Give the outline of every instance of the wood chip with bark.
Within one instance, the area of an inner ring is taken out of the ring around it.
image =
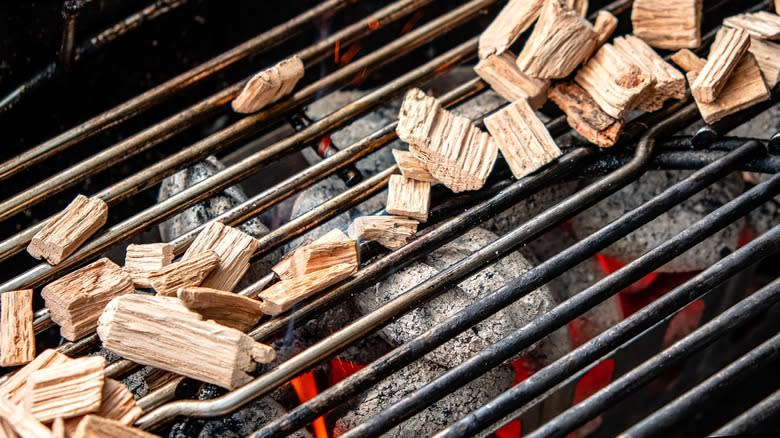
[[[319,270],[303,276],[293,278],[289,280],[283,280],[262,291],[258,296],[263,302],[263,311],[267,314],[275,316],[290,309],[297,303],[349,277],[357,271],[357,266],[353,264],[341,264]]]
[[[578,85],[573,83],[560,83],[553,86],[549,92],[548,96],[566,115],[568,124],[587,140],[601,147],[610,147],[615,144],[624,126],[623,121],[614,118],[604,112],[590,95]]]
[[[6,367],[26,364],[35,358],[35,335],[33,327],[33,311],[32,304],[33,292],[31,288],[26,290],[11,291],[0,294],[0,366]]]
[[[233,110],[240,113],[253,113],[289,94],[304,74],[304,64],[298,56],[292,56],[271,67],[260,72],[250,78],[240,93],[231,103]]]
[[[247,373],[255,369],[255,362],[268,363],[275,359],[275,352],[271,347],[257,342],[242,332],[211,321],[204,320],[203,316],[186,308],[178,298],[135,294],[119,297],[109,303],[100,318],[97,332],[105,348],[125,358],[144,365],[148,365],[226,388],[233,389],[248,382],[253,378]]]
[[[159,438],[158,436],[113,420],[100,417],[96,415],[87,415],[80,421],[78,426],[72,436],[72,438]]]
[[[435,184],[439,181],[425,169],[423,163],[410,152],[396,149],[392,149],[392,153],[401,172],[405,177],[419,181],[426,181]]]
[[[364,241],[375,241],[386,248],[393,250],[400,248],[410,242],[414,237],[416,233],[418,225],[418,221],[400,216],[361,216],[353,220],[348,229],[348,235],[354,239]]]
[[[201,315],[205,319],[214,321],[222,325],[246,332],[255,326],[263,315],[261,303],[257,300],[231,292],[201,287],[186,287],[178,290],[177,295],[185,307]]]
[[[38,370],[30,374],[24,390],[24,407],[40,421],[45,422],[51,421],[59,417],[66,419],[98,411],[101,405],[103,392],[105,359],[99,355],[71,360],[64,364],[57,365]]]
[[[479,40],[479,58],[484,59],[492,55],[499,55],[505,52],[510,47],[523,31],[529,28],[534,21],[538,16],[544,0],[510,0],[486,29],[481,34]]]
[[[768,40],[780,40],[780,16],[775,13],[764,11],[736,15],[724,19],[723,26],[742,29],[746,31],[752,36],[759,39]]]
[[[780,73],[780,44],[770,42],[757,39],[751,38],[751,43],[748,50],[754,57],[757,63],[767,87],[771,90],[777,84]]]
[[[101,227],[106,223],[108,207],[104,201],[98,198],[89,198],[83,195],[78,195],[63,211],[47,222],[41,230],[35,234],[27,248],[28,253],[38,260],[42,258],[52,265],[56,265],[71,254]]]
[[[574,79],[599,105],[604,112],[616,119],[621,119],[638,105],[639,101],[655,82],[653,78],[644,72],[641,67],[625,56],[611,44],[605,44],[594,55],[577,73]]]
[[[386,211],[390,214],[408,217],[423,222],[427,222],[430,205],[430,194],[431,184],[428,182],[417,181],[403,177],[402,175],[392,175],[389,180],[388,187],[388,195],[386,205]]]
[[[292,267],[292,258],[296,252],[307,245],[302,245],[302,246],[284,255],[280,261],[270,269],[282,280],[290,279],[295,277]],[[349,240],[350,238],[339,229],[333,229],[308,244],[315,243],[319,243],[332,242],[344,240]]]
[[[296,251],[292,260],[292,269],[295,277],[305,276],[319,270],[326,269],[339,264],[347,264],[359,266],[359,259],[357,249],[357,242],[351,239],[332,242],[314,243],[305,246]]]
[[[542,107],[546,99],[546,93],[549,86],[549,81],[531,77],[520,71],[515,62],[516,56],[508,51],[498,55],[491,55],[480,61],[474,68],[475,72],[490,85],[495,92],[505,99],[510,102],[520,99],[527,99],[534,108]]]
[[[631,18],[634,34],[646,42],[652,47],[671,50],[687,48],[697,48],[702,44],[701,35],[702,0],[634,0],[631,12]]]
[[[7,398],[6,394],[0,393],[0,418],[12,427],[15,433],[22,438],[54,438],[54,436],[49,428],[44,425],[39,421],[30,413],[20,405],[11,401]]]
[[[750,43],[749,34],[744,30],[724,27],[719,32],[705,65],[697,75],[696,79],[691,85],[692,94],[696,100],[705,103],[711,103],[715,101],[741,59],[748,50]]]
[[[517,59],[517,64],[521,71],[527,75],[542,79],[559,79],[568,76],[591,53],[598,37],[590,23],[576,12],[568,8],[562,0],[546,0],[541,10],[539,19]]]
[[[200,286],[211,271],[213,271],[220,263],[220,258],[213,250],[207,250],[196,254],[185,260],[183,259],[165,266],[164,268],[149,275],[149,281],[152,287],[160,294],[170,296],[175,295],[177,290],[182,287],[195,286]]]
[[[544,125],[529,104],[523,100],[519,100],[484,119],[485,125],[496,141],[501,152],[515,177],[520,178],[538,169],[554,160],[561,155],[561,152]]]
[[[204,251],[211,250],[215,252],[220,259],[219,265],[206,277],[201,286],[223,290],[232,291],[250,267],[250,260],[258,246],[258,240],[236,228],[225,225],[219,222],[211,222],[201,231],[182,257],[182,260],[187,260]]]
[[[142,288],[151,288],[148,278],[150,274],[157,271],[170,264],[174,258],[173,245],[170,243],[153,243],[149,244],[133,244],[127,245],[124,268],[132,279],[135,287]]]
[[[70,273],[50,283],[43,288],[41,294],[49,311],[52,320],[60,326],[60,335],[71,342],[93,332],[97,324],[97,320],[105,305],[114,297],[125,294],[131,294],[135,292],[132,280],[126,272],[107,258],[102,258],[95,262]]]

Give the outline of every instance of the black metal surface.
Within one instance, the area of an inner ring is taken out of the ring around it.
[[[763,424],[769,420],[777,420],[777,416],[780,415],[780,389],[751,408],[716,431],[712,433],[712,436],[733,436],[753,434],[760,431]]]

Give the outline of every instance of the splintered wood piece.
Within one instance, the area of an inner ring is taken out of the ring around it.
[[[279,262],[270,269],[281,279],[284,280],[294,278],[294,273],[292,269],[292,258],[295,252],[296,251],[306,246],[304,245],[286,254],[285,254]],[[308,244],[315,243],[319,243],[332,242],[344,240],[349,240],[350,238],[339,229],[333,229]]]
[[[5,381],[0,387],[0,394],[5,394],[12,403],[21,403],[23,399],[25,385],[30,375],[37,370],[44,369],[49,367],[67,363],[72,360],[67,356],[52,349],[47,349],[40,353],[34,360],[18,370]]]
[[[59,417],[52,422],[51,429],[53,435],[58,438],[65,438],[70,435],[67,432],[64,419]]]
[[[347,278],[356,272],[357,268],[354,264],[340,264],[288,280],[283,280],[262,291],[258,296],[263,302],[262,308],[265,313],[274,316],[286,311],[299,302]]]
[[[698,48],[701,44],[701,34],[702,0],[634,0],[631,12],[631,18],[634,34],[645,41],[652,47],[671,50],[687,48]]]
[[[105,348],[125,358],[144,365],[148,365],[226,388],[233,389],[248,382],[252,379],[248,372],[255,369],[254,361],[268,363],[276,358],[273,348],[257,342],[242,332],[215,322],[204,320],[203,316],[186,308],[177,297],[155,296],[135,294],[119,297],[108,304],[100,318],[97,332]]]
[[[149,281],[152,287],[160,294],[169,296],[173,296],[179,288],[191,286],[200,286],[209,273],[215,269],[220,263],[220,258],[213,250],[207,250],[198,253],[187,259],[182,259],[166,266],[160,270],[149,275]]]
[[[245,332],[253,328],[264,314],[261,308],[261,303],[257,300],[230,292],[201,287],[187,287],[178,290],[177,296],[188,309],[202,315],[204,319],[212,320],[220,324]]]
[[[523,100],[519,100],[484,119],[485,125],[496,141],[501,152],[515,177],[520,178],[540,168],[560,156],[561,152],[544,125],[527,102]]]
[[[568,8],[562,0],[546,0],[541,10],[539,19],[517,59],[517,64],[521,71],[530,76],[542,79],[557,79],[567,77],[590,54],[597,40],[597,35],[590,23],[576,12]]]
[[[122,424],[127,425],[132,425],[141,415],[143,411],[137,404],[134,399],[131,391],[122,383],[113,379],[106,378],[103,386],[102,395],[102,402],[100,408],[95,414],[101,417],[117,421]],[[84,417],[81,416],[69,419],[64,424],[67,436],[72,436],[75,432],[79,423]]]
[[[27,249],[28,253],[37,259],[44,258],[50,265],[56,265],[71,254],[101,227],[106,223],[108,207],[103,200],[96,198],[89,198],[83,195],[77,195],[75,199],[59,214],[47,223],[32,239]]]
[[[604,148],[614,146],[623,128],[623,121],[616,119],[605,113],[591,96],[578,85],[573,83],[559,83],[552,87],[547,96],[566,114],[568,124],[586,139],[592,143]]]
[[[240,113],[250,113],[255,112],[289,94],[304,74],[304,64],[298,56],[292,56],[271,67],[256,74],[248,81],[241,92],[231,103],[233,110]]]
[[[427,95],[418,89],[412,89],[406,95],[401,108],[396,132],[401,139],[409,144],[409,149],[423,164],[426,169],[440,182],[455,192],[480,189],[484,184],[493,167],[497,153],[496,145],[488,135],[480,130],[467,118],[454,115],[443,109],[436,99]]]
[[[141,288],[151,288],[148,277],[151,273],[157,271],[170,264],[174,259],[173,245],[169,243],[153,243],[149,244],[131,244],[127,246],[124,268],[128,273],[132,279],[135,286]]]
[[[751,39],[751,43],[748,51],[753,55],[757,63],[767,87],[771,90],[777,84],[780,73],[780,44],[770,42],[756,39]]]
[[[510,52],[505,52],[499,55],[491,55],[480,61],[474,68],[475,72],[490,85],[495,92],[510,102],[520,99],[528,99],[530,104],[535,108],[541,107],[546,99],[546,93],[549,86],[549,81],[534,78],[526,75],[520,71],[515,62],[515,55]]]
[[[431,184],[428,182],[417,181],[403,177],[402,175],[393,175],[389,178],[386,211],[391,214],[408,217],[423,222],[427,221],[430,204],[430,192]]]
[[[296,251],[293,256],[292,265],[294,276],[299,277],[340,264],[350,264],[355,266],[355,271],[359,266],[359,261],[356,241],[351,239],[334,242],[314,243],[305,246]]]
[[[696,100],[705,103],[711,103],[715,101],[742,57],[747,51],[750,44],[749,34],[744,30],[724,27],[718,33],[717,40],[713,45],[707,61],[703,69],[698,73],[697,78],[691,85],[692,93]]]
[[[698,56],[688,49],[682,49],[671,55],[671,60],[686,72],[699,71],[703,68],[706,63],[706,61]]]
[[[616,38],[613,43],[614,47],[620,51],[622,55],[628,58],[641,68],[644,72],[655,80],[654,84],[650,87],[647,93],[639,102],[638,107],[645,111],[655,111],[661,108],[667,99],[684,99],[686,89],[686,80],[682,73],[668,63],[640,38],[630,35],[623,37]]]
[[[587,16],[587,12],[589,4],[588,0],[565,0],[566,6],[579,14],[579,15],[584,17]]]
[[[159,438],[158,436],[124,424],[120,422],[95,415],[86,415],[79,423],[71,438]]]
[[[419,181],[426,181],[435,184],[439,181],[425,169],[424,164],[410,152],[396,149],[393,149],[392,152],[397,164],[402,173],[405,177]]]
[[[45,426],[19,404],[10,401],[5,394],[0,393],[0,419],[4,420],[21,438],[54,438],[54,436],[49,428]]]
[[[33,292],[31,288],[25,290],[11,291],[0,294],[0,366],[6,367],[26,364],[35,358],[35,335],[33,327],[33,313],[32,304]]]
[[[752,36],[759,39],[770,40],[780,40],[780,16],[775,13],[764,11],[749,13],[732,16],[723,20],[723,26],[742,29],[746,31]]]
[[[503,53],[511,46],[521,33],[528,29],[538,16],[544,0],[510,0],[486,29],[481,34],[479,40],[479,58],[484,59],[492,55],[498,55]]]
[[[105,359],[99,355],[71,360],[64,364],[53,366],[38,370],[30,374],[25,389],[24,403],[25,409],[34,415],[39,421],[47,422],[59,417],[70,418],[89,413],[96,412],[101,406],[104,381],[104,373]]]
[[[0,407],[0,438],[17,438],[18,436],[13,428],[2,416],[2,411]],[[52,432],[55,438],[60,438],[53,430]]]
[[[655,81],[636,64],[610,44],[605,44],[594,55],[577,73],[574,79],[599,105],[603,111],[616,119],[623,119],[625,115],[637,106],[639,100]]]
[[[362,216],[356,218],[350,225],[348,229],[349,236],[354,239],[364,241],[375,241],[386,248],[393,250],[401,247],[405,245],[413,239],[416,233],[418,225],[418,221],[398,216]]]
[[[52,321],[60,325],[60,333],[62,337],[70,341],[74,341],[94,331],[97,324],[97,320],[105,305],[113,298],[120,295],[134,293],[133,281],[127,273],[107,258],[103,258],[95,262],[70,273],[50,283],[43,288],[41,294],[49,311]]]
[[[211,222],[201,231],[182,257],[182,260],[187,260],[204,251],[212,249],[219,257],[221,263],[206,277],[200,286],[230,291],[236,286],[249,268],[251,258],[254,253],[258,243],[257,239],[237,229],[218,222]]]
[[[597,36],[596,43],[593,45],[591,50],[583,60],[586,61],[603,45],[607,42],[617,28],[618,20],[613,14],[605,10],[600,10],[598,12],[593,25],[594,31]]]

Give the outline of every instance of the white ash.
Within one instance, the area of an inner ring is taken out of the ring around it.
[[[522,200],[516,203],[516,204],[484,222],[483,227],[500,235],[506,234],[536,216],[543,211],[555,205],[568,196],[576,191],[578,183],[573,181],[553,185],[546,187]]]
[[[660,244],[670,239],[710,213],[742,193],[744,184],[739,173],[732,173],[677,205],[657,218],[602,251],[604,255],[614,258],[624,263],[629,263]],[[657,194],[690,175],[692,171],[650,171],[640,178],[574,218],[573,223],[575,235],[581,239],[599,230],[625,213],[648,201]],[[744,221],[738,220],[660,268],[658,272],[685,272],[702,270],[710,266],[736,249]]]
[[[453,420],[464,416],[493,399],[511,386],[514,374],[509,366],[503,365],[490,371],[444,398],[432,404],[424,410],[384,434],[385,437],[407,437],[430,436],[450,424]],[[430,362],[423,358],[394,373],[370,389],[356,401],[356,406],[335,423],[334,434],[338,436],[362,423],[407,395],[423,386],[445,372],[445,368]]]

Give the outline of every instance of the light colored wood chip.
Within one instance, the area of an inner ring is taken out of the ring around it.
[[[17,438],[18,436],[12,426],[3,418],[0,413],[0,438]],[[53,432],[55,438],[59,438],[54,431]]]
[[[101,408],[95,413],[101,417],[117,421],[122,424],[130,426],[140,417],[143,411],[137,404],[134,399],[131,391],[122,383],[113,379],[106,378],[103,387]],[[69,419],[64,424],[67,436],[72,436],[75,432],[79,423],[84,417],[81,416]]]
[[[46,422],[59,418],[70,418],[98,411],[101,405],[103,392],[105,359],[100,356],[92,356],[77,359],[73,359],[66,363],[49,367],[35,371],[30,375],[25,388],[24,403],[25,409],[34,415],[39,421]]]
[[[281,279],[284,280],[294,278],[294,273],[292,270],[292,258],[295,252],[307,245],[304,245],[284,255],[280,261],[270,269]],[[349,240],[350,238],[339,229],[332,229],[312,242],[316,243],[333,242],[343,240]]]
[[[32,239],[27,249],[28,253],[38,260],[42,258],[52,265],[56,265],[71,254],[101,227],[107,222],[108,205],[102,200],[97,198],[88,198],[82,194],[78,196],[59,214],[47,223]]]
[[[515,62],[515,55],[510,52],[505,52],[499,55],[492,55],[480,61],[474,68],[475,72],[490,85],[495,92],[510,102],[520,99],[527,99],[534,108],[540,108],[546,100],[546,93],[549,86],[549,81],[535,78],[526,75],[520,71]]]
[[[267,314],[274,316],[290,309],[297,303],[349,277],[356,272],[356,266],[352,264],[340,264],[305,275],[276,283],[261,292],[258,297],[263,301],[263,311]]]
[[[718,32],[719,37],[713,46],[704,68],[698,73],[696,81],[691,84],[692,93],[696,100],[705,103],[710,103],[714,102],[743,56],[747,51],[750,44],[749,34],[744,30],[724,27]]]
[[[132,244],[128,245],[126,252],[124,269],[126,270],[132,279],[135,286],[139,288],[151,288],[148,278],[151,273],[157,271],[170,264],[174,259],[173,245],[169,243],[152,243],[150,244]]]
[[[257,239],[237,229],[218,222],[211,222],[201,231],[182,257],[182,260],[187,260],[204,251],[213,250],[221,260],[219,264],[206,278],[200,286],[223,290],[232,291],[249,268],[251,258],[254,253],[258,243]]]
[[[654,83],[640,101],[638,106],[641,110],[653,112],[661,108],[667,99],[684,99],[686,90],[686,80],[682,73],[668,63],[640,38],[632,35],[616,38],[613,43],[614,47],[637,65],[648,75],[654,79]]]
[[[594,55],[577,73],[574,79],[599,105],[604,112],[616,119],[621,119],[638,105],[640,99],[655,82],[653,78],[647,74],[635,63],[610,44],[605,44]]]
[[[257,300],[230,292],[201,287],[186,287],[178,290],[177,296],[188,309],[200,314],[204,319],[211,320],[223,325],[245,332],[253,328],[264,314],[261,308],[261,303]]]
[[[597,11],[598,12],[593,25],[594,31],[597,36],[596,42],[592,47],[591,52],[583,59],[586,61],[603,45],[609,40],[616,29],[618,24],[618,19],[608,11],[604,10]]]
[[[226,388],[233,389],[250,381],[252,377],[247,373],[255,368],[254,361],[265,363],[275,360],[275,353],[271,347],[257,342],[242,332],[205,319],[201,315],[186,308],[178,298],[136,294],[123,296],[111,301],[101,315],[97,331],[105,348],[125,358],[144,365],[148,365]]]
[[[590,23],[576,12],[568,8],[562,0],[546,0],[541,10],[539,19],[517,59],[517,64],[521,71],[530,76],[542,79],[559,79],[568,76],[591,53],[598,37]]]
[[[359,266],[359,261],[356,241],[351,239],[333,242],[317,243],[313,243],[305,246],[296,251],[293,256],[292,265],[294,276],[299,277],[340,264],[354,264],[356,271]]]
[[[128,426],[114,420],[103,418],[96,415],[87,415],[81,420],[72,437],[73,438],[159,438],[158,436],[133,427]]]
[[[35,335],[33,327],[33,313],[32,304],[33,292],[31,288],[25,290],[11,291],[0,294],[0,366],[6,367],[26,364],[35,358]]]
[[[757,39],[751,39],[751,43],[748,51],[753,55],[761,71],[762,76],[768,88],[772,89],[777,84],[780,73],[780,44],[770,42]]]
[[[49,428],[45,426],[20,405],[12,402],[7,398],[5,394],[0,393],[0,418],[9,424],[16,434],[22,438],[53,438],[54,436]]]
[[[51,429],[53,435],[58,438],[67,438],[69,435],[66,429],[65,422],[64,418],[58,417],[52,422]]]
[[[18,370],[5,381],[0,387],[0,393],[5,394],[12,403],[21,403],[23,399],[25,385],[30,375],[35,371],[49,367],[67,363],[72,360],[67,356],[52,349],[47,349],[37,355],[34,360]]]
[[[587,140],[603,148],[614,146],[624,126],[623,121],[614,118],[604,112],[590,95],[578,85],[573,83],[558,83],[550,89],[548,96],[566,115],[568,124]]]
[[[393,149],[392,152],[401,172],[405,177],[419,181],[426,181],[435,184],[439,181],[425,169],[424,164],[410,152],[396,149]]]
[[[565,0],[566,6],[571,9],[578,13],[581,17],[586,17],[589,4],[588,0]]]
[[[645,41],[652,47],[671,50],[687,48],[698,48],[701,44],[701,34],[702,0],[634,0],[631,12],[631,18],[634,34]]]
[[[417,231],[418,221],[399,216],[361,216],[353,220],[348,229],[348,235],[354,239],[364,241],[375,241],[386,248],[393,250],[401,247],[405,245],[413,239]]]
[[[724,19],[723,26],[742,29],[746,31],[752,36],[759,39],[768,40],[780,40],[780,17],[775,13],[764,11],[737,15]]]
[[[682,49],[671,55],[671,60],[686,72],[695,71],[700,71],[706,63],[706,61],[698,56],[688,49]]]
[[[402,175],[391,175],[388,185],[388,194],[386,206],[386,211],[391,214],[408,217],[423,222],[427,221],[430,205],[430,194],[431,184],[428,182],[417,181],[403,177]]]
[[[402,140],[407,142],[412,153],[437,180],[455,192],[480,189],[484,184],[493,167],[497,153],[496,145],[488,135],[480,130],[467,118],[454,115],[443,109],[436,99],[427,95],[418,89],[412,89],[406,95],[401,108],[396,132]]]
[[[219,266],[220,262],[219,256],[213,250],[206,250],[193,255],[187,259],[182,259],[176,262],[170,264],[158,271],[151,273],[148,278],[151,286],[160,294],[170,296],[174,296],[179,288],[193,286],[200,286],[209,273]]]
[[[296,56],[292,56],[271,67],[260,72],[250,78],[239,95],[231,103],[233,110],[240,113],[253,113],[289,94],[304,74],[304,63]]]
[[[50,283],[43,288],[41,294],[49,311],[52,320],[60,326],[60,333],[62,337],[70,341],[74,341],[94,331],[98,318],[106,303],[116,296],[135,293],[132,280],[126,272],[107,258],[103,258],[95,262],[70,273]]]
[[[492,55],[499,55],[505,52],[510,47],[523,31],[529,28],[539,15],[544,0],[510,0],[486,29],[481,34],[479,40],[479,58],[484,59]]]
[[[501,152],[515,177],[519,179],[549,163],[561,155],[561,152],[544,125],[529,104],[523,100],[519,100],[484,119],[485,125],[496,141]]]

